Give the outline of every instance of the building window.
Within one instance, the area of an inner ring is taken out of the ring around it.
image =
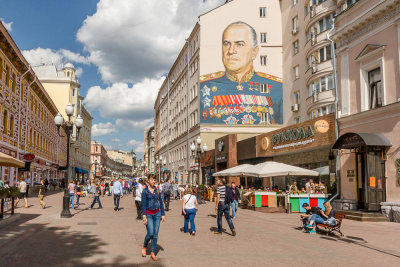
[[[297,124],[301,122],[301,121],[300,117],[295,117],[295,123]]]
[[[0,57],[0,80],[2,80],[3,76],[3,58]]]
[[[12,89],[13,93],[15,93],[16,85],[16,76],[14,73],[12,76]]]
[[[292,21],[292,34],[297,34],[298,30],[299,32],[298,23],[298,16],[297,16],[293,18]]]
[[[24,98],[24,96],[23,98],[24,94],[24,84],[25,83],[21,82],[20,89],[20,95],[21,93],[20,98],[22,102]]]
[[[380,67],[375,69],[368,72],[368,83],[369,91],[368,89],[369,97],[369,108],[372,109],[380,107],[383,105],[383,91],[381,75],[381,71]]]
[[[6,66],[6,83],[7,87],[10,87],[10,68],[7,64]]]
[[[266,7],[260,7],[260,17],[266,17]]]
[[[8,117],[8,112],[5,110],[4,109],[3,116],[3,134],[7,134],[7,129],[8,131],[7,127]]]
[[[296,55],[299,51],[299,40],[295,40],[297,41],[293,42],[293,55]]]
[[[294,67],[293,68],[293,80],[296,80],[300,78],[299,73],[299,65],[298,65]]]
[[[261,33],[260,36],[260,42],[262,43],[266,43],[267,41],[267,33]]]
[[[298,91],[294,93],[294,104],[300,104],[300,92]]]
[[[318,94],[318,93],[329,90],[332,90],[334,86],[333,83],[333,76],[331,75],[325,75],[327,76],[322,76],[322,77],[312,82],[311,83],[309,86],[309,96],[315,95],[314,94],[314,93]]]
[[[264,56],[260,56],[261,64],[262,66],[266,66],[267,64],[267,56],[263,55]]]
[[[14,117],[12,114],[10,117],[10,136],[13,137],[14,137]]]
[[[267,113],[261,113],[260,120],[261,123],[267,122]]]
[[[317,33],[321,33],[332,28],[331,20],[333,16],[333,14],[329,15],[318,21],[319,29],[318,28],[319,32]]]

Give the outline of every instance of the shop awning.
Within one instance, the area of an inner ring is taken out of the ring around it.
[[[25,167],[25,163],[19,160],[4,153],[0,152],[0,166],[9,167],[14,167],[21,168]]]
[[[361,146],[371,146],[384,147],[388,147],[392,146],[391,142],[382,134],[378,133],[354,133],[350,132],[342,135],[338,139],[333,146],[332,149],[352,149],[357,148]]]
[[[80,173],[84,173],[84,174],[88,173],[88,171],[80,168],[79,167],[75,167],[75,172]]]
[[[266,162],[255,165],[249,165],[248,170],[243,172],[243,176],[259,177],[259,178],[263,177],[286,176],[319,176],[319,173],[315,171],[302,168],[282,163],[271,161]]]
[[[320,167],[312,170],[318,172],[320,176],[326,176],[330,174],[329,171],[329,166],[322,166],[324,167]]]
[[[246,164],[242,164],[244,165],[240,165],[214,173],[213,176],[243,176],[243,172],[249,169],[249,167],[253,166],[255,165]]]

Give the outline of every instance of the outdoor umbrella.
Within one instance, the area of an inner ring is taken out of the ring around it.
[[[320,167],[312,170],[318,172],[320,176],[325,176],[329,175],[329,166],[322,166],[324,167]]]
[[[317,176],[320,174],[315,171],[302,168],[286,164],[272,161],[269,161],[255,165],[250,165],[247,170],[246,170],[241,174],[245,176],[261,177],[284,176]]]
[[[240,165],[227,169],[226,169],[222,171],[214,173],[213,176],[243,176],[243,172],[247,170],[252,166],[254,166],[255,165],[246,164],[242,164],[244,165]]]
[[[14,167],[21,168],[25,167],[25,163],[19,160],[1,152],[0,153],[0,166],[10,167]]]

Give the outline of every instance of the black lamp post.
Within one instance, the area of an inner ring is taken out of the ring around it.
[[[190,147],[190,148],[195,155],[196,156],[195,158],[197,165],[198,168],[197,173],[197,182],[196,182],[198,187],[197,190],[197,200],[199,204],[203,204],[204,202],[202,199],[200,188],[200,184],[201,180],[200,178],[201,170],[201,143],[202,141],[200,136],[196,139],[197,147],[193,142]],[[206,144],[203,145],[203,150],[206,151],[207,151],[208,148]]]
[[[71,121],[71,117],[74,112],[74,107],[70,102],[65,109],[69,121],[65,122],[65,126],[67,137],[67,162],[66,164],[67,174],[65,178],[65,187],[63,201],[63,209],[61,213],[61,218],[70,218],[71,214],[69,209],[70,197],[68,191],[68,181],[70,174],[70,168],[69,164],[70,160],[70,138],[73,133],[73,128],[74,124]],[[59,112],[54,119],[57,129],[59,136],[61,136],[60,127],[64,124],[64,120],[61,114]],[[80,129],[83,124],[83,120],[79,114],[75,120],[75,124],[77,131],[76,137],[78,138]]]

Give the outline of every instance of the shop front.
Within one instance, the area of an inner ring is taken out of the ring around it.
[[[339,138],[332,148],[339,150],[340,162],[340,200],[335,201],[338,209],[351,210],[383,211],[385,206],[396,205],[400,205],[400,111],[400,101],[377,109],[370,110],[345,117],[339,119]]]
[[[215,158],[215,172],[224,170],[228,168],[234,167],[238,165],[237,156],[237,134],[230,134],[225,136],[224,136],[215,140],[215,154],[214,152]],[[235,182],[237,184],[241,183],[239,177],[228,177],[227,183]]]
[[[256,137],[256,157],[264,161],[271,160],[308,169],[328,169],[327,173],[322,174],[319,178],[313,180],[315,182],[322,182],[326,186],[332,185],[335,180],[334,172],[335,158],[331,148],[335,141],[335,131],[334,114],[324,116],[260,135]],[[305,188],[305,184],[310,177],[291,177],[271,177],[269,182],[267,179],[264,183],[272,187],[277,187],[282,190],[287,190],[292,182],[296,181],[299,191]]]

